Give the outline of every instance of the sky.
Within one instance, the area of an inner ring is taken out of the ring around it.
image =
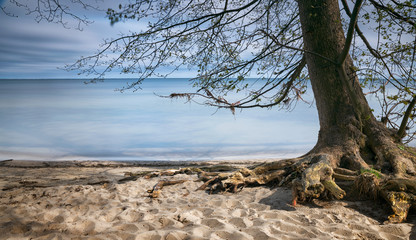
[[[87,26],[82,26],[82,31],[76,30],[72,21],[68,21],[72,28],[68,29],[64,28],[61,24],[51,23],[45,21],[35,22],[35,15],[27,15],[24,9],[12,5],[6,0],[0,0],[0,5],[5,8],[7,12],[18,17],[7,16],[3,11],[0,11],[0,79],[9,79],[22,78],[26,79],[53,78],[84,78],[89,77],[84,75],[79,76],[76,71],[68,72],[62,69],[67,64],[72,64],[82,56],[88,56],[94,54],[99,48],[100,43],[105,39],[116,37],[122,33],[126,33],[130,30],[140,28],[139,22],[118,23],[113,26],[110,25],[109,20],[105,18],[105,12],[91,11],[85,12],[89,19],[95,22]],[[121,75],[117,72],[106,74],[106,78],[135,77],[130,75]],[[192,73],[187,71],[174,74],[172,77],[192,77]],[[116,6],[111,6],[111,1],[107,1],[100,6],[104,9]]]
[[[93,23],[87,26],[82,26],[83,30],[81,31],[74,29],[74,22],[68,19],[64,19],[69,22],[70,29],[64,28],[61,24],[51,23],[45,21],[35,22],[36,15],[27,15],[25,9],[17,7],[9,2],[9,0],[0,0],[0,4],[7,12],[18,17],[7,16],[3,11],[0,11],[0,79],[9,79],[22,78],[26,79],[39,78],[84,78],[92,76],[79,75],[76,71],[68,72],[62,69],[67,64],[72,64],[82,56],[89,56],[93,54],[98,50],[101,43],[106,39],[117,37],[122,33],[127,33],[131,30],[142,29],[141,23],[134,21],[123,23],[118,23],[111,26],[109,20],[105,18],[105,11],[95,11],[91,10],[86,12],[76,8],[71,8],[77,13],[85,14]],[[169,77],[195,77],[196,73],[187,69],[182,69]],[[117,8],[119,1],[98,1],[102,9],[113,8]],[[108,78],[115,78],[136,77],[133,75],[122,75],[118,72],[113,72],[105,75]],[[19,0],[19,2],[32,4],[38,2],[31,0]],[[375,42],[371,35],[367,37],[371,42]],[[86,0],[83,2],[96,2],[96,0]]]
[[[110,25],[105,23],[105,19],[96,17],[95,27],[91,26],[86,26],[82,32],[74,29],[65,29],[62,25],[43,21],[39,23],[35,21],[35,15],[26,15],[24,9],[15,7],[6,1],[3,0],[2,6],[9,12],[18,17],[7,16],[4,12],[0,12],[0,20],[2,24],[0,26],[0,78],[48,78],[77,77],[77,72],[67,72],[59,68],[74,61],[82,55],[91,54],[101,40],[105,37],[102,33],[111,31],[114,32]]]

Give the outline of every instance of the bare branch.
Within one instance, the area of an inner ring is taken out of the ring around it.
[[[339,63],[338,64],[342,65],[344,62],[349,52],[350,47],[352,42],[354,31],[354,30],[356,27],[358,16],[363,0],[357,0],[355,3],[353,11],[350,17],[350,21],[346,38],[344,47],[337,61]]]
[[[405,22],[409,24],[415,28],[416,26],[416,22],[414,21],[416,18],[414,17],[408,17],[404,16],[396,11],[392,8],[384,5],[381,1],[381,4],[374,0],[369,0],[371,4],[373,4],[376,8],[384,11],[394,18]]]
[[[401,139],[405,136],[405,132],[408,124],[409,118],[414,110],[414,109],[416,102],[416,95],[415,95],[412,100],[408,106],[404,115],[397,134],[399,135],[397,136]]]
[[[312,52],[307,50],[298,48],[291,46],[280,43],[278,39],[274,36],[261,29],[262,30],[258,30],[261,32],[265,35],[267,36],[274,41],[274,43],[280,46],[282,46],[286,48],[298,51],[305,53],[311,54],[321,58],[325,60],[334,64],[338,64],[335,61],[317,53]]]
[[[17,7],[25,9],[28,15],[34,15],[37,22],[45,21],[50,22],[61,24],[65,28],[70,28],[70,26],[74,27],[79,30],[83,30],[83,26],[93,23],[93,21],[89,20],[88,17],[81,14],[75,12],[75,10],[70,10],[73,8],[79,7],[85,10],[103,11],[100,8],[98,3],[95,5],[86,2],[88,1],[76,0],[71,0],[68,4],[64,1],[60,0],[38,0],[34,2],[26,4],[21,3],[24,0],[9,0],[10,3],[16,5]],[[2,11],[9,15],[15,15],[5,11],[4,7],[1,7]]]

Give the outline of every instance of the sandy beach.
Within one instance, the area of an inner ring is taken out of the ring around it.
[[[182,174],[145,179],[146,178],[130,179],[126,178],[126,173],[167,169],[174,169],[193,164],[199,165],[216,163],[193,163],[187,162],[167,164],[163,163],[81,162],[1,161],[0,166],[0,239],[143,239],[148,240],[169,239],[226,239],[230,240],[259,239],[416,239],[416,216],[413,212],[406,223],[398,224],[383,224],[390,210],[384,205],[371,202],[330,201],[317,201],[305,205],[299,204],[295,207],[290,205],[291,195],[290,189],[282,187],[276,188],[260,187],[246,188],[235,194],[210,194],[204,191],[195,191],[202,183],[196,181],[198,176]],[[159,180],[187,180],[183,183],[164,187],[160,196],[155,199],[149,198],[147,190],[152,188]],[[234,163],[239,166],[252,163],[248,162]]]

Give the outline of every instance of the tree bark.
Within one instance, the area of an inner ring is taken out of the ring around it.
[[[406,163],[402,164],[396,159],[400,152],[395,143],[395,139],[390,131],[376,120],[367,102],[354,70],[353,62],[349,55],[346,56],[345,61],[337,62],[345,46],[345,34],[342,27],[338,0],[299,0],[298,2],[304,42],[304,47],[307,52],[313,52],[318,54],[306,54],[306,60],[312,87],[316,102],[320,124],[320,130],[317,143],[312,152],[329,154],[333,156],[331,163],[333,167],[340,166],[351,169],[369,168],[369,164],[376,164],[378,168],[392,169],[395,174],[400,175],[404,173],[414,172],[413,165],[403,159]],[[333,59],[332,62],[325,59]]]
[[[345,152],[345,148],[356,149],[356,147],[364,144],[365,137],[362,132],[364,121],[370,121],[375,120],[371,112],[353,69],[351,58],[348,56],[343,64],[339,66],[335,63],[344,48],[345,40],[344,32],[342,28],[338,1],[334,0],[300,0],[298,2],[300,13],[300,18],[302,27],[305,50],[310,51],[334,60],[334,62],[330,62],[316,55],[310,54],[306,54],[306,58],[310,79],[316,102],[320,124],[320,130],[317,144],[314,151],[323,151],[324,147],[332,150],[336,147],[341,153]],[[365,161],[360,161],[354,168],[366,167]],[[350,84],[356,96],[351,96],[347,84]],[[342,74],[342,69],[344,69],[347,76]],[[354,153],[355,157],[359,158],[358,153]],[[341,156],[336,158],[341,160]]]

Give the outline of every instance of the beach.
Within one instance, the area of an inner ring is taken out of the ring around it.
[[[291,205],[291,189],[286,187],[247,187],[236,193],[210,194],[205,191],[196,191],[202,184],[195,175],[179,174],[172,176],[161,176],[147,179],[143,177],[134,178],[128,177],[133,173],[207,165],[228,164],[238,167],[254,164],[250,161],[230,162],[142,162],[76,161],[57,162],[35,161],[13,161],[0,161],[0,239],[147,239],[151,240],[155,239],[226,239],[231,240],[256,239],[416,239],[416,214],[411,213],[404,224],[383,224],[390,212],[387,206],[369,201],[327,201],[319,200],[306,204]],[[159,198],[150,198],[147,190],[151,189],[161,180],[183,180],[183,183],[163,187]]]

